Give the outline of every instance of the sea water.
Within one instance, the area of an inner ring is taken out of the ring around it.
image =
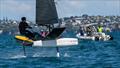
[[[120,68],[120,31],[118,30],[110,33],[114,38],[114,40],[108,41],[93,41],[83,40],[79,40],[79,45],[70,47],[63,47],[59,48],[60,52],[60,57],[56,57],[56,48],[48,48],[30,47],[26,47],[26,50],[27,56],[24,56],[23,51],[23,47],[19,43],[18,44],[14,38],[14,35],[2,34],[0,36],[0,68]],[[63,36],[68,37],[75,37],[75,36],[74,32],[70,32],[68,33],[64,33]]]

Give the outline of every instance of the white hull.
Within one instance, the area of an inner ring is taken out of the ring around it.
[[[59,38],[61,39],[52,40],[48,40],[44,41],[40,40],[36,41],[33,42],[33,46],[42,47],[58,47],[71,46],[78,45],[78,39],[74,38]]]
[[[95,40],[95,37],[93,36],[81,36],[77,34],[76,37],[80,39],[87,40]]]
[[[93,36],[82,36],[79,34],[76,35],[77,38],[86,40],[99,40],[97,41],[101,40],[105,41],[110,40],[111,36],[110,38],[110,35],[105,35],[105,33],[101,33],[101,35],[97,35],[97,34]],[[97,36],[97,39],[96,38]]]

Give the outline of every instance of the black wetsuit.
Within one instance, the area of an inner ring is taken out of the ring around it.
[[[19,30],[21,35],[24,35],[30,38],[33,38],[34,37],[33,33],[25,29],[30,28],[31,28],[25,21],[21,21],[19,25]]]

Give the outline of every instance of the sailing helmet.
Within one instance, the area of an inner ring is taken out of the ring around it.
[[[22,17],[21,20],[24,21],[26,20],[26,17]]]

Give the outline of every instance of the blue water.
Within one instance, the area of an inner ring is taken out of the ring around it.
[[[74,46],[70,47],[60,48],[60,56],[62,57],[56,57],[56,49],[54,48],[44,48],[30,47],[26,47],[27,52],[27,56],[25,56],[23,55],[22,46],[15,41],[14,36],[5,34],[4,35],[0,35],[0,68],[120,68],[120,31],[112,31],[114,32],[110,33],[114,38],[114,40],[112,41],[107,41],[105,42],[101,41],[97,42],[95,41],[91,41],[79,40],[79,44],[78,46]],[[67,32],[69,33],[64,33],[63,37],[64,36],[69,37],[75,37],[74,34],[74,32]]]

